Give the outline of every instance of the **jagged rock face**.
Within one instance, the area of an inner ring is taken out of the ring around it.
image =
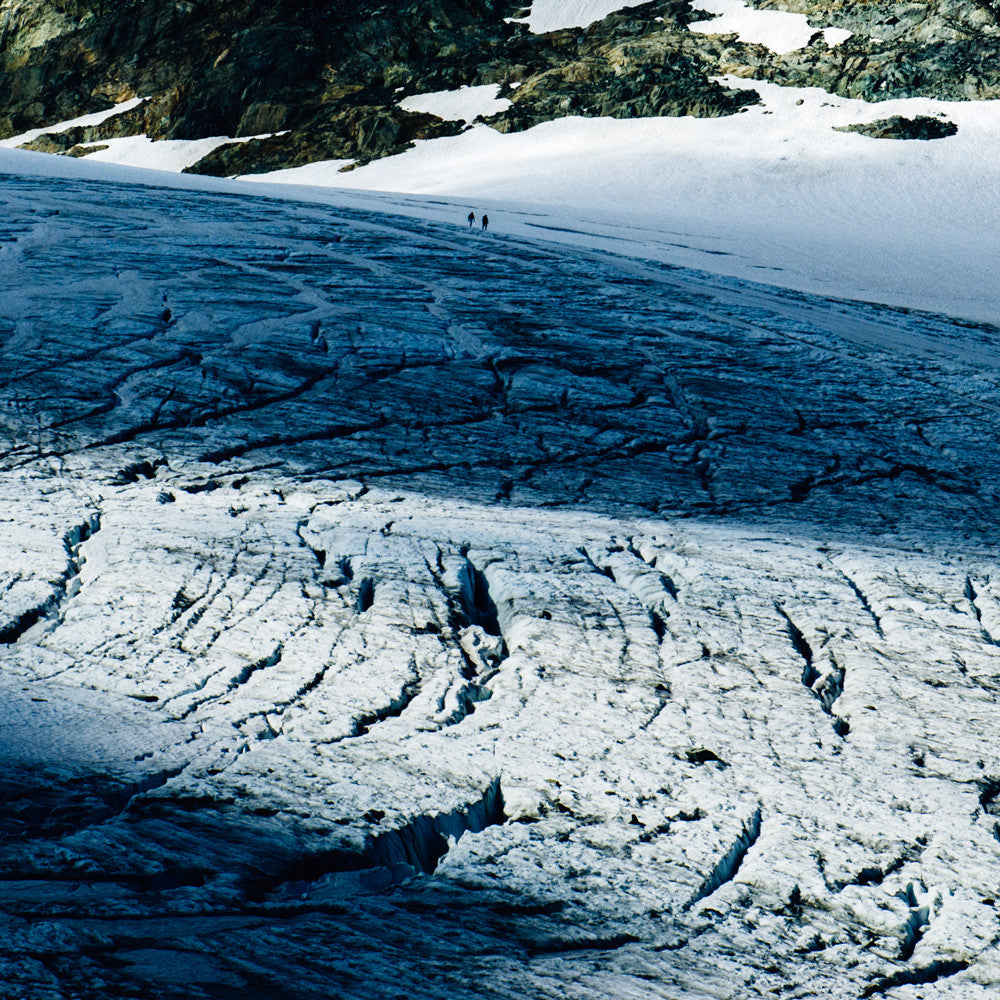
[[[408,83],[419,72],[433,84],[448,87],[475,73],[475,65],[510,31],[502,19],[510,4],[493,0],[426,2],[390,7],[375,4],[250,2],[142,3],[69,5],[7,2],[0,10],[4,30],[3,74],[9,88],[5,124],[7,134],[70,114],[97,109],[129,96],[152,96],[158,99],[128,121],[125,127],[141,126],[152,138],[189,138],[211,135],[248,135],[299,127],[317,117],[336,133],[341,110],[388,104],[395,88]],[[348,148],[385,152],[385,137],[352,134],[350,121],[336,137]]]
[[[540,38],[524,37],[512,51],[512,58],[525,67],[519,88],[509,91],[513,107],[488,121],[501,131],[511,131],[564,115],[635,117],[662,115],[729,115],[757,98],[752,91],[732,91],[709,79],[710,63],[704,57],[703,48],[685,28],[695,17],[685,3],[651,4],[610,16],[586,32],[557,32]]]
[[[857,2],[817,3],[806,0],[761,0],[753,6],[804,13],[811,17],[828,17],[839,26],[854,32],[854,36],[832,50],[821,44],[780,59],[767,58],[761,63],[762,74],[777,82],[792,85],[818,85],[841,95],[873,101],[921,95],[949,100],[968,99],[991,99],[1000,95],[1000,33],[995,4],[978,0],[933,0],[927,3]]]
[[[415,140],[453,133],[463,126],[403,111],[395,105],[402,95],[494,82],[514,104],[489,123],[506,132],[564,115],[635,116],[732,113],[754,98],[753,91],[730,92],[711,78],[725,73],[821,87],[849,96],[875,100],[920,94],[945,98],[985,98],[1000,94],[1000,27],[992,4],[975,0],[944,0],[934,3],[816,3],[803,0],[759,0],[755,6],[807,14],[817,27],[835,25],[855,32],[846,42],[830,49],[819,35],[805,48],[783,55],[727,37],[692,34],[686,26],[701,17],[686,0],[659,0],[613,14],[588,28],[531,35],[523,25],[508,21],[519,9],[511,0],[430,0],[398,5],[327,3],[292,4],[271,0],[84,4],[4,1],[0,6],[1,70],[8,95],[0,107],[0,135],[10,135],[135,96],[150,96],[150,102],[91,131],[82,142],[142,133],[155,139],[287,134],[216,150],[193,169],[208,173],[246,173],[326,159],[367,160],[401,150]]]
[[[512,102],[511,109],[488,119],[500,131],[513,131],[564,115],[631,117],[671,114],[719,115],[732,113],[756,98],[753,92],[728,90],[709,78],[712,71],[685,26],[695,17],[685,2],[656,2],[609,17],[589,31],[561,31],[538,37],[510,24],[492,39],[478,39],[480,62],[473,70],[455,65],[452,45],[428,63],[400,60],[388,68],[382,67],[386,89],[381,96],[395,101],[404,92],[425,92],[461,84],[496,83]],[[331,104],[305,127],[288,135],[221,148],[193,167],[193,172],[236,174],[296,165],[318,159],[357,157],[361,162],[406,146],[410,141],[459,131],[462,125],[402,112],[393,105],[364,105],[342,110]]]

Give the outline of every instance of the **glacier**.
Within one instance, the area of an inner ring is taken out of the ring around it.
[[[437,206],[438,220],[381,212],[350,196],[310,202],[246,195],[215,181],[161,188],[66,164],[44,177],[25,153],[0,178],[1,428],[0,636],[3,673],[0,996],[14,998],[366,997],[698,998],[801,997],[987,1000],[1000,985],[1000,766],[997,410],[1000,405],[996,326],[918,310],[823,297],[585,247],[469,232],[456,206]]]

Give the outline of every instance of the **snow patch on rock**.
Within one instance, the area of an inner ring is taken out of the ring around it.
[[[645,0],[578,0],[534,0],[529,13],[523,21],[532,33],[541,34],[566,28],[585,27],[604,18],[615,11],[641,5]]]
[[[812,26],[805,15],[781,11],[763,10],[751,7],[743,0],[692,0],[691,7],[717,16],[710,19],[691,23],[688,27],[692,31],[704,34],[726,34],[735,33],[742,42],[760,44],[777,54],[785,54],[806,46],[818,32],[830,47],[836,46],[852,36],[852,31],[831,27],[817,29]]]
[[[477,117],[486,117],[507,110],[511,105],[511,100],[497,97],[501,86],[495,84],[477,86],[465,86],[456,90],[435,92],[409,96],[398,102],[402,110],[430,113],[445,120],[470,122]]]

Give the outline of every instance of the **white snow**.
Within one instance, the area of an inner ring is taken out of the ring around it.
[[[736,33],[741,41],[764,45],[776,53],[783,54],[805,46],[818,30],[810,25],[805,15],[779,11],[760,10],[748,6],[745,0],[691,0],[692,9],[718,15],[713,19],[692,23],[689,30],[707,34],[721,34]],[[535,0],[525,21],[531,32],[539,34],[566,28],[586,27],[616,11],[639,5],[646,0],[581,0]],[[823,28],[822,33],[828,45],[834,46],[851,37],[851,31],[835,28]]]
[[[1000,102],[944,102],[918,98],[873,104],[836,97],[818,88],[784,88],[765,82],[726,78],[726,85],[757,89],[765,103],[721,119],[673,118],[627,120],[568,118],[547,122],[521,133],[503,134],[479,125],[460,135],[424,142],[403,153],[342,174],[343,160],[247,178],[252,180],[452,197],[489,211],[494,224],[511,231],[590,245],[811,292],[925,308],[977,319],[1000,321],[993,274],[1000,251],[1000,167],[994,153],[1000,138]],[[834,127],[895,115],[944,115],[960,127],[956,136],[930,142],[881,140],[834,131]]]
[[[806,46],[818,30],[809,24],[806,15],[780,11],[760,10],[748,6],[745,0],[691,0],[693,9],[719,16],[690,24],[689,30],[705,34],[723,34],[736,33],[742,42],[760,44],[780,55]],[[852,31],[829,27],[821,30],[828,45],[835,46],[852,36]]]
[[[30,142],[44,134],[63,132],[75,127],[84,127],[97,125],[110,118],[130,110],[142,103],[145,98],[134,98],[119,104],[107,110],[90,114],[28,131],[19,135],[5,139],[0,141],[0,147],[15,148],[23,144]]]
[[[141,135],[112,138],[81,144],[81,148],[93,150],[85,155],[89,161],[167,172],[181,172],[196,163],[219,147],[259,139],[269,138],[272,134],[265,134],[249,137],[234,138],[226,136],[218,136],[192,140],[152,140],[147,135]],[[8,148],[14,148],[15,139],[10,139],[0,144]],[[51,133],[55,128],[39,129],[39,134]]]
[[[640,5],[648,0],[582,0],[535,0],[528,15],[524,20],[532,33],[540,34],[566,28],[586,27],[616,11]]]
[[[466,86],[456,90],[435,92],[409,96],[398,102],[399,107],[407,111],[428,113],[449,121],[464,121],[469,122],[480,116],[485,117],[507,110],[511,105],[511,100],[498,97],[500,86],[496,84],[477,86]]]

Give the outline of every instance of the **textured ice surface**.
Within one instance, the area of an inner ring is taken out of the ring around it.
[[[7,176],[0,181],[0,322],[3,452],[0,462],[0,612],[3,664],[0,997],[550,998],[992,997],[997,988],[1000,779],[997,420],[997,330],[924,314],[815,298],[581,250],[555,249],[356,210],[192,192]]]

